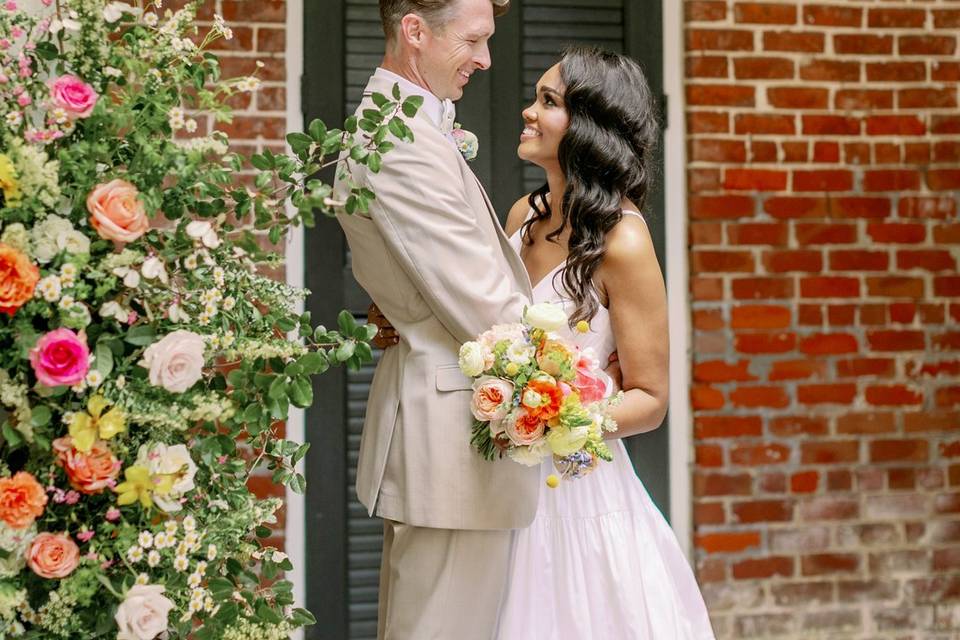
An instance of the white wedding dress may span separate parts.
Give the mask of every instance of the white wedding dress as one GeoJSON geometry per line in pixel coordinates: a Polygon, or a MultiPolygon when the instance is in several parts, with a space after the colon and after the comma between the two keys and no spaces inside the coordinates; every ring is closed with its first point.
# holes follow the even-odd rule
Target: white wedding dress
{"type": "MultiPolygon", "coordinates": [[[[584,478],[562,481],[555,490],[545,487],[547,475],[557,473],[550,458],[541,464],[542,485],[536,517],[530,527],[515,532],[508,585],[501,609],[498,640],[714,640],[714,635],[698,585],[672,531],[634,471],[621,439],[609,441],[615,459],[610,463],[601,461],[598,468],[584,478]]],[[[567,335],[582,348],[591,348],[603,363],[616,348],[608,311],[601,306],[586,334],[567,335]]],[[[554,291],[553,279],[560,265],[533,287],[534,302],[559,302],[572,312],[572,302],[554,291]]],[[[509,239],[519,254],[521,243],[519,231],[509,239]]]]}

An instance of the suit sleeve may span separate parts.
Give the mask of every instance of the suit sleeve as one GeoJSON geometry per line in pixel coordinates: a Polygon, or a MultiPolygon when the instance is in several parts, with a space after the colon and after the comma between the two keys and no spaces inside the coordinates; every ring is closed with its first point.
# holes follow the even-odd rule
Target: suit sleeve
{"type": "Polygon", "coordinates": [[[389,248],[441,323],[460,343],[472,340],[495,324],[519,321],[523,308],[530,300],[514,286],[512,274],[504,273],[500,246],[489,242],[489,232],[480,227],[475,210],[468,201],[457,158],[438,143],[449,144],[445,139],[432,140],[429,132],[423,132],[414,144],[401,144],[384,156],[384,163],[379,173],[366,172],[365,180],[376,196],[370,207],[370,216],[378,226],[389,248]]]}

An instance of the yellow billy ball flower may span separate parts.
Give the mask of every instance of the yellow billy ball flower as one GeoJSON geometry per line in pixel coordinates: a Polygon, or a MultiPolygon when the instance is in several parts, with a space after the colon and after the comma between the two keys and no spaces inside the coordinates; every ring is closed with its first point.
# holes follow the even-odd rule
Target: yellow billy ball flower
{"type": "Polygon", "coordinates": [[[584,320],[580,320],[576,325],[576,330],[580,333],[586,333],[591,329],[588,321],[584,320]]]}
{"type": "Polygon", "coordinates": [[[507,375],[512,377],[517,375],[519,372],[519,368],[520,368],[518,364],[514,362],[509,362],[504,368],[504,370],[507,375]]]}
{"type": "Polygon", "coordinates": [[[549,488],[556,488],[559,486],[560,480],[558,476],[554,474],[550,474],[546,479],[546,483],[549,488]]]}

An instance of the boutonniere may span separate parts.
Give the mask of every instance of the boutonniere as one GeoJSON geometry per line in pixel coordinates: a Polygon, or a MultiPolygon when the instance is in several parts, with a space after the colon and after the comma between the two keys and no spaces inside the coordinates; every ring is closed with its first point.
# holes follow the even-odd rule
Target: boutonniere
{"type": "Polygon", "coordinates": [[[460,123],[454,123],[451,135],[456,143],[458,149],[467,162],[474,160],[478,156],[479,142],[477,136],[468,130],[462,129],[460,123]]]}

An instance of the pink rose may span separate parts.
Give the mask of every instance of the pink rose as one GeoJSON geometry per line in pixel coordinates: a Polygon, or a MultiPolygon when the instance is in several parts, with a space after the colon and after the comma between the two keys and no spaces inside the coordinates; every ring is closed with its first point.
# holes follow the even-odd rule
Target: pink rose
{"type": "Polygon", "coordinates": [[[98,99],[98,95],[92,87],[75,76],[65,75],[60,77],[50,84],[50,91],[52,100],[55,105],[65,110],[71,118],[87,118],[92,112],[98,99]]]}
{"type": "Polygon", "coordinates": [[[515,385],[510,382],[493,376],[483,376],[475,381],[473,385],[474,393],[471,402],[471,411],[476,419],[482,421],[489,421],[498,420],[504,417],[510,408],[515,385]]]}
{"type": "Polygon", "coordinates": [[[27,553],[27,564],[38,575],[44,578],[64,578],[74,571],[79,562],[79,548],[70,538],[64,535],[45,532],[37,535],[32,542],[27,553]]]}
{"type": "Polygon", "coordinates": [[[89,371],[89,350],[84,338],[68,328],[59,328],[42,336],[28,355],[35,373],[40,383],[49,387],[73,385],[82,381],[89,371]]]}
{"type": "Polygon", "coordinates": [[[161,585],[135,585],[130,588],[115,614],[115,619],[118,629],[117,640],[152,640],[168,630],[168,615],[175,605],[164,595],[165,587],[161,585]]]}
{"type": "Polygon", "coordinates": [[[540,418],[530,415],[524,410],[519,410],[516,414],[507,416],[504,420],[502,425],[509,440],[514,444],[520,446],[529,445],[539,440],[543,437],[545,430],[545,423],[540,418]]]}
{"type": "Polygon", "coordinates": [[[102,238],[127,243],[136,240],[148,230],[149,223],[143,202],[139,198],[139,193],[136,187],[127,181],[115,179],[105,184],[98,185],[88,196],[86,203],[90,216],[90,223],[102,238]]]}
{"type": "Polygon", "coordinates": [[[149,381],[156,386],[160,386],[173,393],[182,393],[195,384],[203,375],[205,342],[200,335],[186,330],[177,330],[165,336],[159,341],[151,345],[145,350],[143,363],[149,371],[149,381]]]}

